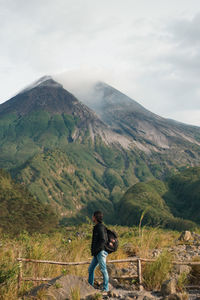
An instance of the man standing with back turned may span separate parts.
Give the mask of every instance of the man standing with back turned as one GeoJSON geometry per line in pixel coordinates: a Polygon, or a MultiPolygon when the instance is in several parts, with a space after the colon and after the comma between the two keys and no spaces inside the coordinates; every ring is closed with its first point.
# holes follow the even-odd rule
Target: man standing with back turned
{"type": "Polygon", "coordinates": [[[95,225],[93,229],[92,241],[91,248],[91,253],[93,257],[88,270],[89,272],[89,276],[88,281],[93,287],[94,281],[94,274],[95,268],[99,265],[101,272],[103,276],[103,290],[105,291],[109,291],[108,282],[109,282],[109,278],[107,270],[106,262],[106,258],[108,254],[105,250],[105,245],[107,241],[106,230],[105,232],[105,227],[102,223],[103,219],[103,213],[100,211],[95,211],[92,217],[92,219],[95,225]]]}

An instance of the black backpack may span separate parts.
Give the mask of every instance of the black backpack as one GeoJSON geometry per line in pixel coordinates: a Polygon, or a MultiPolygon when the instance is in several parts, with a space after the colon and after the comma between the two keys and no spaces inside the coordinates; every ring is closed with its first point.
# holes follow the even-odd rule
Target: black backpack
{"type": "Polygon", "coordinates": [[[107,241],[105,247],[105,251],[109,253],[111,253],[117,251],[117,249],[119,244],[116,232],[107,228],[108,227],[105,227],[105,231],[107,235],[107,241]]]}

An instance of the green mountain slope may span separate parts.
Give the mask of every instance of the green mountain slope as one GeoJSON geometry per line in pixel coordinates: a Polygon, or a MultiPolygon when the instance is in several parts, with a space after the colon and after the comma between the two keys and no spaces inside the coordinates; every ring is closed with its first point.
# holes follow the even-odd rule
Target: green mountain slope
{"type": "Polygon", "coordinates": [[[109,130],[96,116],[91,110],[81,103],[71,94],[65,90],[61,86],[50,79],[31,89],[26,90],[4,103],[0,105],[0,166],[7,169],[11,169],[21,165],[29,158],[37,153],[41,153],[45,150],[58,148],[62,149],[68,144],[77,141],[80,143],[85,142],[89,139],[91,134],[99,136],[103,131],[109,135],[109,130]]]}
{"type": "Polygon", "coordinates": [[[127,191],[120,201],[118,208],[121,224],[126,225],[138,225],[141,217],[144,214],[142,221],[143,224],[162,226],[173,229],[181,230],[194,228],[195,226],[194,222],[200,226],[200,172],[200,168],[195,167],[184,171],[174,176],[170,177],[167,181],[163,182],[158,180],[150,181],[146,183],[137,183],[127,191]]]}
{"type": "MultiPolygon", "coordinates": [[[[31,193],[36,196],[36,198],[44,203],[50,203],[54,208],[58,212],[63,216],[72,216],[77,213],[83,215],[90,216],[94,209],[98,208],[103,210],[106,216],[110,217],[114,212],[117,203],[123,194],[130,185],[138,180],[133,171],[136,163],[135,159],[136,155],[131,154],[124,157],[123,153],[113,149],[112,150],[100,144],[96,145],[97,150],[87,145],[72,143],[65,146],[65,150],[48,150],[35,155],[20,167],[13,170],[12,174],[18,181],[26,185],[31,193]]],[[[146,175],[152,176],[150,172],[146,175]]]]}
{"type": "Polygon", "coordinates": [[[166,196],[166,201],[169,206],[174,210],[174,214],[179,217],[186,218],[194,221],[199,224],[200,224],[200,167],[193,167],[195,168],[190,168],[179,174],[170,178],[168,182],[169,190],[170,194],[166,196]]]}
{"type": "Polygon", "coordinates": [[[57,210],[64,215],[70,215],[74,212],[80,210],[87,205],[92,205],[92,202],[96,203],[96,206],[102,202],[102,205],[110,207],[112,213],[111,202],[107,200],[109,199],[109,191],[102,179],[104,171],[104,167],[98,164],[89,150],[83,145],[76,145],[72,144],[65,148],[66,152],[59,150],[49,151],[36,155],[25,164],[21,170],[14,170],[17,174],[17,179],[25,184],[29,189],[38,199],[44,203],[48,202],[57,210]]]}
{"type": "Polygon", "coordinates": [[[72,136],[75,130],[75,126],[78,122],[78,118],[64,113],[61,115],[58,114],[52,115],[48,112],[42,111],[34,111],[25,116],[19,116],[13,113],[8,115],[5,115],[0,118],[0,146],[1,150],[0,155],[0,159],[1,167],[8,169],[11,169],[21,165],[37,153],[42,152],[44,148],[47,149],[55,149],[56,147],[63,148],[72,140],[72,136]]]}
{"type": "MultiPolygon", "coordinates": [[[[32,194],[42,203],[50,203],[61,216],[66,218],[90,216],[93,210],[98,208],[103,210],[107,216],[114,215],[118,202],[127,189],[136,183],[165,178],[183,168],[200,164],[200,147],[198,143],[200,129],[184,126],[174,125],[172,121],[168,122],[146,110],[140,105],[118,91],[104,84],[98,85],[98,90],[103,97],[103,106],[100,105],[100,117],[50,77],[40,80],[0,106],[0,167],[10,171],[12,176],[27,187],[32,194]]],[[[162,197],[158,193],[157,198],[162,197]]]]}
{"type": "Polygon", "coordinates": [[[31,232],[39,231],[40,232],[48,232],[57,226],[58,218],[50,207],[41,203],[37,200],[21,185],[13,181],[8,173],[0,169],[0,229],[7,233],[11,233],[13,234],[18,233],[24,230],[31,232]]]}

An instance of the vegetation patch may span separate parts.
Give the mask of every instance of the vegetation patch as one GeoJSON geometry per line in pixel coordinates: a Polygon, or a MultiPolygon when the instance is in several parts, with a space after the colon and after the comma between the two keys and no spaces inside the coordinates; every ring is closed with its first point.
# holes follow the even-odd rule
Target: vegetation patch
{"type": "Polygon", "coordinates": [[[199,213],[200,209],[200,168],[195,167],[185,170],[178,174],[168,178],[166,181],[154,180],[147,182],[141,182],[137,183],[128,190],[121,199],[118,206],[119,216],[117,217],[121,220],[121,224],[129,226],[139,224],[141,215],[145,212],[142,222],[143,225],[154,226],[159,226],[181,231],[188,230],[194,230],[200,222],[199,223],[200,217],[199,213]]]}
{"type": "Polygon", "coordinates": [[[52,208],[48,206],[43,204],[34,198],[27,190],[24,186],[14,182],[8,173],[0,169],[0,229],[4,232],[12,234],[16,234],[21,232],[25,230],[29,232],[48,232],[51,230],[55,229],[58,223],[58,219],[52,208]]]}
{"type": "Polygon", "coordinates": [[[144,270],[143,275],[145,287],[150,290],[160,290],[162,283],[167,279],[168,279],[170,272],[172,269],[172,263],[171,265],[172,260],[172,256],[166,251],[161,254],[154,262],[146,264],[144,270]]]}

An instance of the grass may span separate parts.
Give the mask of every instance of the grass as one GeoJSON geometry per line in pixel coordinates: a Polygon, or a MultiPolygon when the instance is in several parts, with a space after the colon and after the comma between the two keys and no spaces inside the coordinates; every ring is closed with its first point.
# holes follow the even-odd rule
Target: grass
{"type": "Polygon", "coordinates": [[[182,272],[179,276],[177,280],[177,289],[179,292],[184,293],[186,291],[185,287],[189,282],[188,274],[186,272],[182,272]]]}
{"type": "MultiPolygon", "coordinates": [[[[90,249],[91,239],[92,225],[88,224],[84,224],[80,226],[67,228],[59,232],[55,232],[50,235],[44,234],[34,234],[30,235],[24,232],[14,238],[4,235],[0,232],[0,300],[14,300],[19,299],[27,292],[31,290],[34,286],[33,282],[22,282],[21,287],[18,294],[17,286],[18,264],[16,260],[19,256],[26,258],[30,258],[43,260],[64,261],[87,261],[91,259],[90,249]],[[68,238],[71,238],[71,243],[68,242],[68,238]]],[[[127,250],[126,245],[130,244],[133,250],[136,254],[147,258],[151,249],[166,246],[173,244],[176,233],[162,230],[158,228],[155,229],[141,228],[139,233],[138,228],[134,227],[128,227],[114,226],[113,229],[118,233],[119,239],[119,247],[118,251],[109,255],[108,260],[115,259],[126,258],[131,255],[127,250]]],[[[88,274],[88,265],[74,266],[62,266],[46,264],[41,264],[23,263],[23,277],[44,277],[53,278],[60,275],[72,274],[82,276],[87,278],[88,274]]],[[[127,267],[127,263],[116,264],[116,268],[127,267]]],[[[98,272],[94,275],[98,276],[98,272]]]]}
{"type": "Polygon", "coordinates": [[[123,248],[125,253],[129,256],[133,256],[135,255],[142,258],[149,258],[151,255],[152,250],[157,249],[161,249],[169,247],[169,246],[174,244],[174,240],[178,238],[179,233],[172,231],[164,230],[158,227],[154,228],[144,226],[144,227],[124,227],[124,232],[122,233],[123,239],[122,237],[121,243],[123,243],[123,248]],[[125,229],[126,230],[125,228],[129,229],[126,233],[125,229]]]}
{"type": "Polygon", "coordinates": [[[42,289],[40,289],[37,293],[37,299],[39,300],[43,300],[47,299],[47,296],[49,299],[50,295],[49,297],[47,290],[44,288],[42,289]]]}
{"type": "Polygon", "coordinates": [[[158,290],[160,289],[163,282],[167,279],[168,279],[170,272],[172,269],[172,263],[171,265],[172,260],[172,256],[166,251],[167,252],[162,253],[154,262],[146,264],[146,265],[143,272],[144,283],[146,288],[150,290],[158,290]]]}
{"type": "Polygon", "coordinates": [[[78,287],[74,288],[72,288],[71,291],[71,295],[70,300],[80,300],[81,299],[80,294],[80,288],[78,287]]]}
{"type": "Polygon", "coordinates": [[[101,293],[97,293],[95,294],[90,296],[91,300],[102,300],[103,298],[101,293]]]}

